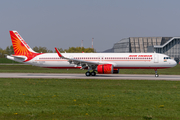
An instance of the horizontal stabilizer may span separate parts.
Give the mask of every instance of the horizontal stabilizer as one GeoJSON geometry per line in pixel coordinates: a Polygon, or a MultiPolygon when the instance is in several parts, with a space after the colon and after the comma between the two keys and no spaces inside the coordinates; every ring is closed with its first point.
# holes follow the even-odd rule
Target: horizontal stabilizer
{"type": "Polygon", "coordinates": [[[28,58],[25,56],[17,56],[13,55],[9,56],[11,55],[6,55],[6,58],[12,60],[19,62],[22,62],[26,60],[28,58]]]}
{"type": "Polygon", "coordinates": [[[16,56],[12,55],[12,57],[14,57],[18,59],[25,60],[28,58],[25,56],[16,56]]]}

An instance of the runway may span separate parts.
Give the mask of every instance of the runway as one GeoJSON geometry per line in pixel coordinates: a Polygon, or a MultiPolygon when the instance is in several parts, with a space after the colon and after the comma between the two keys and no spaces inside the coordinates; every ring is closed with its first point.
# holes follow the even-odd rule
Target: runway
{"type": "Polygon", "coordinates": [[[66,79],[102,79],[119,80],[167,80],[176,81],[180,81],[180,75],[159,75],[158,79],[157,77],[156,79],[155,75],[136,74],[97,74],[96,76],[92,76],[86,77],[85,74],[62,74],[58,73],[60,74],[48,73],[0,73],[0,78],[49,78],[66,79]]]}

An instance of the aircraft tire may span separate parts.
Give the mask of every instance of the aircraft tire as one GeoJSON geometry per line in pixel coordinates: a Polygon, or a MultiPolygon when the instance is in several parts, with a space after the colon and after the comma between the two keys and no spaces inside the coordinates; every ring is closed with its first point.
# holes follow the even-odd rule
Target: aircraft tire
{"type": "Polygon", "coordinates": [[[155,77],[159,77],[159,75],[157,74],[155,74],[155,77]]]}
{"type": "Polygon", "coordinates": [[[86,76],[90,76],[91,74],[88,70],[85,74],[86,76]]]}
{"type": "Polygon", "coordinates": [[[96,76],[96,72],[92,71],[94,72],[91,72],[92,77],[93,76],[96,76]]]}

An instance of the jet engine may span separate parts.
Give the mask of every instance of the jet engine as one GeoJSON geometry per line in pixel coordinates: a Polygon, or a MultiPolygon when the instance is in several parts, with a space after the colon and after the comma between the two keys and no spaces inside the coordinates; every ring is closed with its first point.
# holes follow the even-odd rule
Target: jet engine
{"type": "Polygon", "coordinates": [[[119,69],[114,69],[114,66],[111,64],[101,64],[103,65],[98,65],[97,68],[97,72],[100,74],[115,74],[119,73],[119,69]]]}

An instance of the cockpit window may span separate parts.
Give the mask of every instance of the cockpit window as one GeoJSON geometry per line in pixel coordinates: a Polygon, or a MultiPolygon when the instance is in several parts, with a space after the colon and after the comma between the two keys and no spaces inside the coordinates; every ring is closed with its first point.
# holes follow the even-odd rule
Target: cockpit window
{"type": "Polygon", "coordinates": [[[169,57],[164,57],[164,59],[172,59],[169,57]]]}

